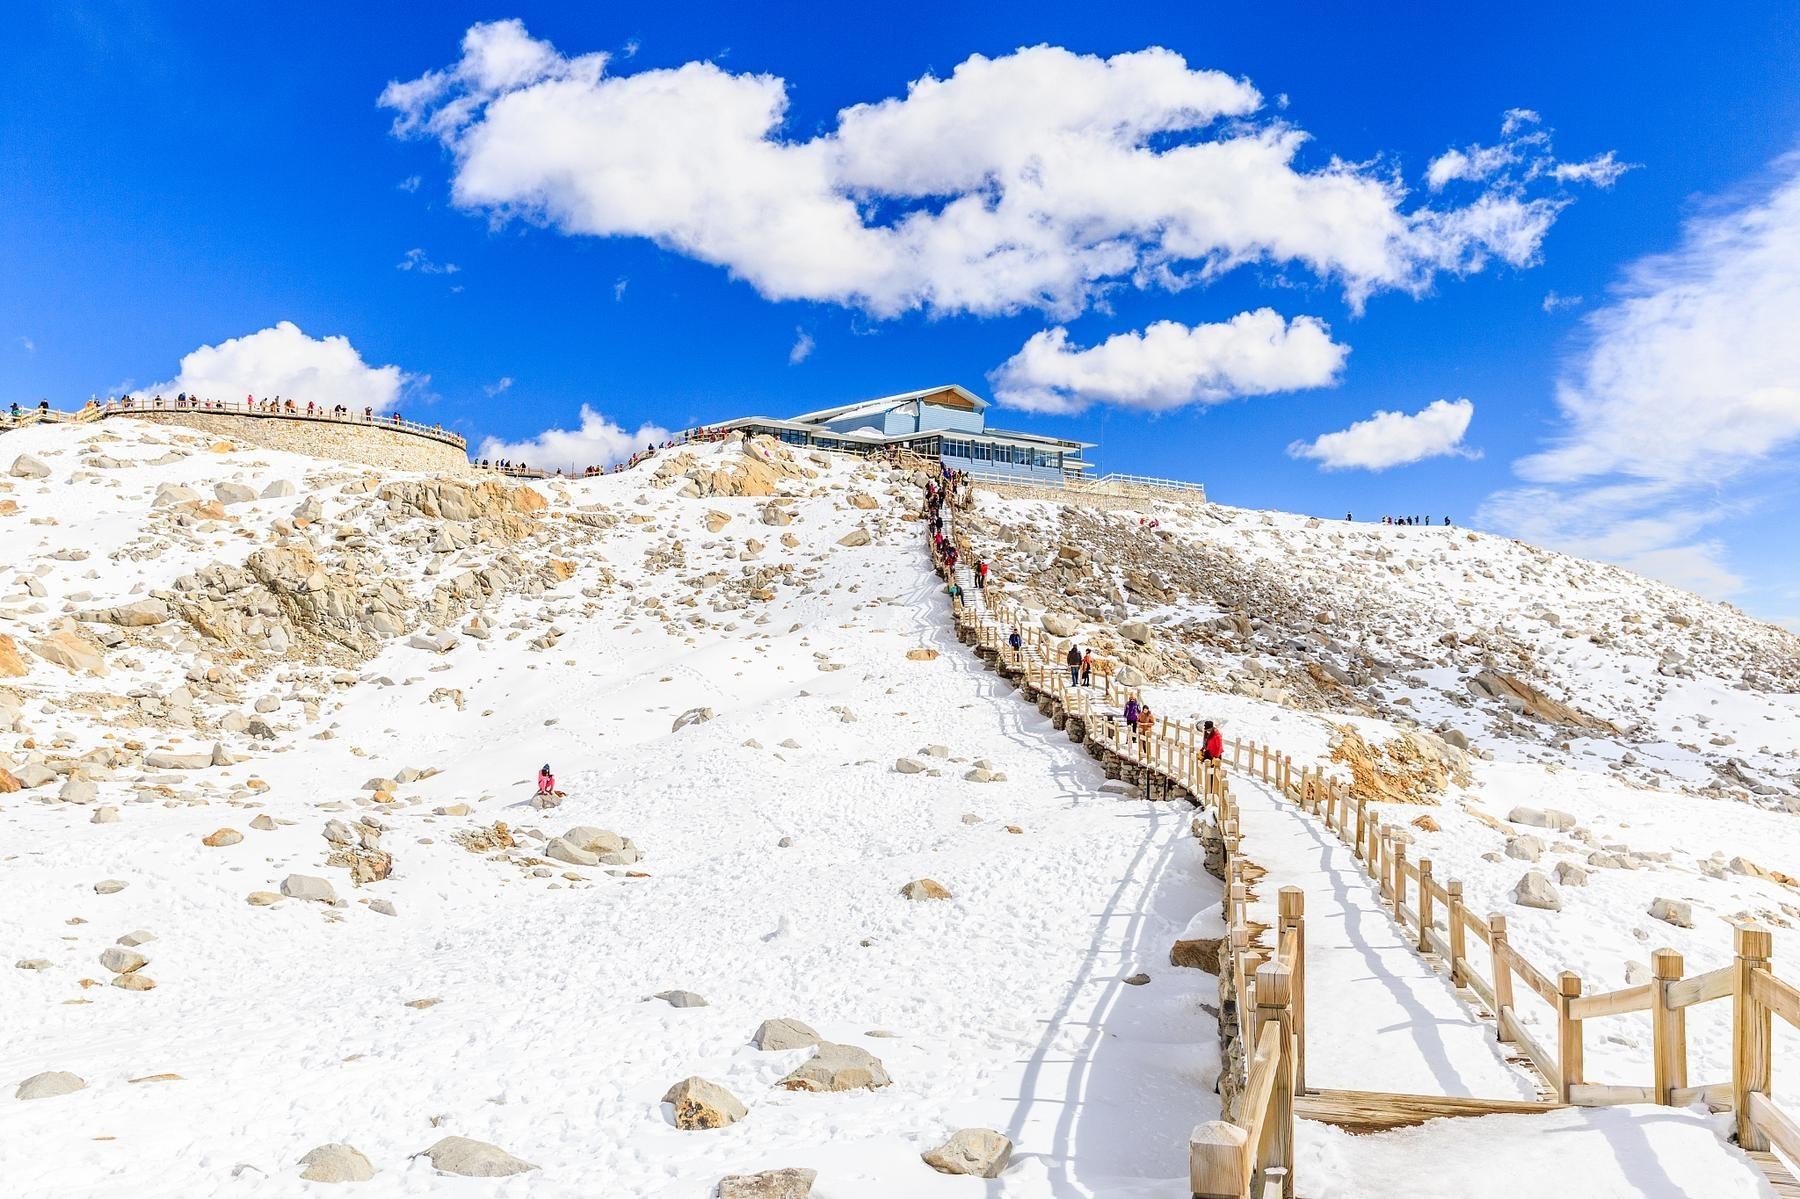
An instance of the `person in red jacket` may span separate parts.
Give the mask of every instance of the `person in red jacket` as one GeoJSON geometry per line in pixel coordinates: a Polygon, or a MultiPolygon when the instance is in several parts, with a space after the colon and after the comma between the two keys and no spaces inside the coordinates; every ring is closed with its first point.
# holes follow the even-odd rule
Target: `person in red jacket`
{"type": "Polygon", "coordinates": [[[1222,736],[1212,721],[1205,721],[1203,727],[1202,759],[1208,761],[1216,761],[1222,759],[1222,736]]]}

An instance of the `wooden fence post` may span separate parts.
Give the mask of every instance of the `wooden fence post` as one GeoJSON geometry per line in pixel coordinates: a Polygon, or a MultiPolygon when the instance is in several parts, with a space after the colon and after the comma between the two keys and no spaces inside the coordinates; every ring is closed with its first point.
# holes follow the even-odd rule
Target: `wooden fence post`
{"type": "Polygon", "coordinates": [[[1402,908],[1405,900],[1406,876],[1406,845],[1397,839],[1392,840],[1393,884],[1393,896],[1395,920],[1404,932],[1405,924],[1402,908]]]}
{"type": "Polygon", "coordinates": [[[1421,858],[1418,866],[1419,876],[1418,910],[1419,930],[1417,949],[1422,955],[1430,950],[1428,933],[1432,925],[1432,865],[1430,859],[1421,858]]]}
{"type": "Polygon", "coordinates": [[[1214,1120],[1197,1126],[1190,1137],[1190,1189],[1194,1199],[1244,1199],[1254,1163],[1253,1152],[1245,1130],[1233,1122],[1214,1120]]]}
{"type": "MultiPolygon", "coordinates": [[[[1257,1028],[1256,1040],[1260,1041],[1263,1028],[1272,1022],[1279,1030],[1276,1082],[1263,1128],[1263,1145],[1257,1155],[1259,1174],[1271,1166],[1284,1170],[1282,1189],[1283,1199],[1292,1199],[1293,1193],[1295,1083],[1294,1078],[1292,983],[1290,970],[1277,960],[1259,966],[1256,974],[1257,1028]]],[[[1264,1179],[1258,1178],[1259,1188],[1264,1179]]]]}
{"type": "Polygon", "coordinates": [[[1770,1095],[1772,1074],[1771,1012],[1753,996],[1752,981],[1755,972],[1768,969],[1772,952],[1772,934],[1758,924],[1739,925],[1734,932],[1735,951],[1733,1004],[1733,1101],[1739,1146],[1746,1151],[1768,1151],[1769,1140],[1752,1119],[1749,1108],[1751,1094],[1770,1095]]]}
{"type": "Polygon", "coordinates": [[[1571,1088],[1584,1082],[1584,1066],[1583,1021],[1573,1018],[1571,1012],[1571,1001],[1581,995],[1582,983],[1578,974],[1564,970],[1558,977],[1559,1002],[1557,1006],[1559,1027],[1558,1080],[1560,1098],[1565,1104],[1570,1101],[1571,1088]]]}
{"type": "Polygon", "coordinates": [[[1665,948],[1652,953],[1653,989],[1652,1023],[1653,1027],[1653,1066],[1655,1102],[1672,1106],[1674,1091],[1687,1086],[1687,1066],[1685,1009],[1670,1006],[1669,986],[1683,977],[1684,961],[1680,952],[1665,948]]]}
{"type": "Polygon", "coordinates": [[[1450,976],[1453,986],[1460,987],[1467,985],[1463,963],[1465,953],[1465,917],[1463,903],[1463,885],[1460,880],[1451,880],[1446,886],[1448,897],[1448,944],[1450,956],[1450,976]]]}
{"type": "Polygon", "coordinates": [[[1292,968],[1292,1012],[1294,1064],[1293,1083],[1296,1094],[1305,1093],[1305,962],[1304,893],[1298,886],[1283,886],[1278,893],[1278,951],[1288,932],[1294,932],[1295,952],[1292,968]]]}
{"type": "Polygon", "coordinates": [[[1506,1031],[1507,1010],[1513,1007],[1512,984],[1512,972],[1508,952],[1506,916],[1491,913],[1488,920],[1495,1003],[1498,1041],[1505,1042],[1511,1040],[1506,1031]]]}
{"type": "Polygon", "coordinates": [[[1367,800],[1366,796],[1358,796],[1356,802],[1355,832],[1356,836],[1356,856],[1367,858],[1363,845],[1366,815],[1367,800]]]}

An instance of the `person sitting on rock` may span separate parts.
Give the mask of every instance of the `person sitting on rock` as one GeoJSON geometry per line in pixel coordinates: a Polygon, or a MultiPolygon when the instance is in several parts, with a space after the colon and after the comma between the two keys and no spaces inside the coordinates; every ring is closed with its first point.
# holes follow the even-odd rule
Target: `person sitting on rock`
{"type": "Polygon", "coordinates": [[[540,768],[537,777],[537,794],[541,796],[546,795],[553,795],[555,791],[555,779],[548,762],[540,768]]]}

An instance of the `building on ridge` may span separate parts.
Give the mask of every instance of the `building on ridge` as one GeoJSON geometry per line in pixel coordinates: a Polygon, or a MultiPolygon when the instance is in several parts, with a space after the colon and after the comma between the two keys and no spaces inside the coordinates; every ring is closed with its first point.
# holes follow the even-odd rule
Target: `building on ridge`
{"type": "Polygon", "coordinates": [[[1082,452],[1095,444],[986,427],[987,401],[960,386],[948,384],[815,411],[787,419],[749,417],[722,423],[719,428],[767,435],[792,445],[867,453],[898,447],[974,475],[1058,485],[1083,479],[1090,466],[1082,452]]]}

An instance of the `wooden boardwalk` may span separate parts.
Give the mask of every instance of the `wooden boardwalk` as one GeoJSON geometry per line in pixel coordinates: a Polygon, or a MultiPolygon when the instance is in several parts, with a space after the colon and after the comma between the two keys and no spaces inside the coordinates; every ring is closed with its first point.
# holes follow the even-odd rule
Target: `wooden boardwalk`
{"type": "MultiPolygon", "coordinates": [[[[952,530],[963,561],[943,577],[963,583],[964,601],[952,607],[960,636],[1037,707],[1105,763],[1109,776],[1144,785],[1146,795],[1190,800],[1205,811],[1194,830],[1223,860],[1227,943],[1221,958],[1221,1028],[1236,1081],[1228,1097],[1221,1079],[1222,1119],[1196,1127],[1189,1152],[1196,1199],[1295,1199],[1306,1183],[1294,1177],[1294,1122],[1302,1119],[1360,1137],[1470,1116],[1542,1116],[1620,1104],[1704,1105],[1734,1114],[1742,1170],[1754,1165],[1778,1199],[1800,1199],[1800,1182],[1786,1163],[1800,1160],[1800,1123],[1772,1102],[1772,1017],[1800,1028],[1800,990],[1771,973],[1769,933],[1754,924],[1737,928],[1732,965],[1686,978],[1679,953],[1658,951],[1653,983],[1586,996],[1578,974],[1540,969],[1509,944],[1503,915],[1484,916],[1463,907],[1461,883],[1434,879],[1429,861],[1409,861],[1404,841],[1342,783],[1266,747],[1229,742],[1227,762],[1201,762],[1195,729],[1162,719],[1141,733],[1122,728],[1115,711],[1125,692],[1102,673],[1096,688],[1071,686],[1058,639],[1047,635],[1034,614],[1007,601],[994,581],[980,593],[965,568],[975,560],[965,537],[952,530]],[[1307,1087],[1308,951],[1303,894],[1251,845],[1227,775],[1241,768],[1243,778],[1266,784],[1278,807],[1333,838],[1355,862],[1355,887],[1374,895],[1374,915],[1393,922],[1407,951],[1441,979],[1457,1006],[1488,1022],[1505,1064],[1517,1067],[1538,1099],[1307,1087]],[[1583,1075],[1584,1022],[1634,1011],[1650,1011],[1656,1036],[1649,1086],[1591,1085],[1583,1075]],[[1715,1001],[1732,1003],[1735,1034],[1731,1079],[1689,1086],[1684,1010],[1715,1001]],[[1556,1017],[1554,1040],[1538,1042],[1515,1015],[1515,981],[1519,998],[1546,1003],[1556,1017]],[[1279,911],[1249,911],[1264,887],[1281,891],[1279,911]]],[[[1314,993],[1314,1004],[1342,1004],[1343,996],[1314,993]]],[[[1332,1040],[1354,1034],[1339,1027],[1332,1040]]]]}

